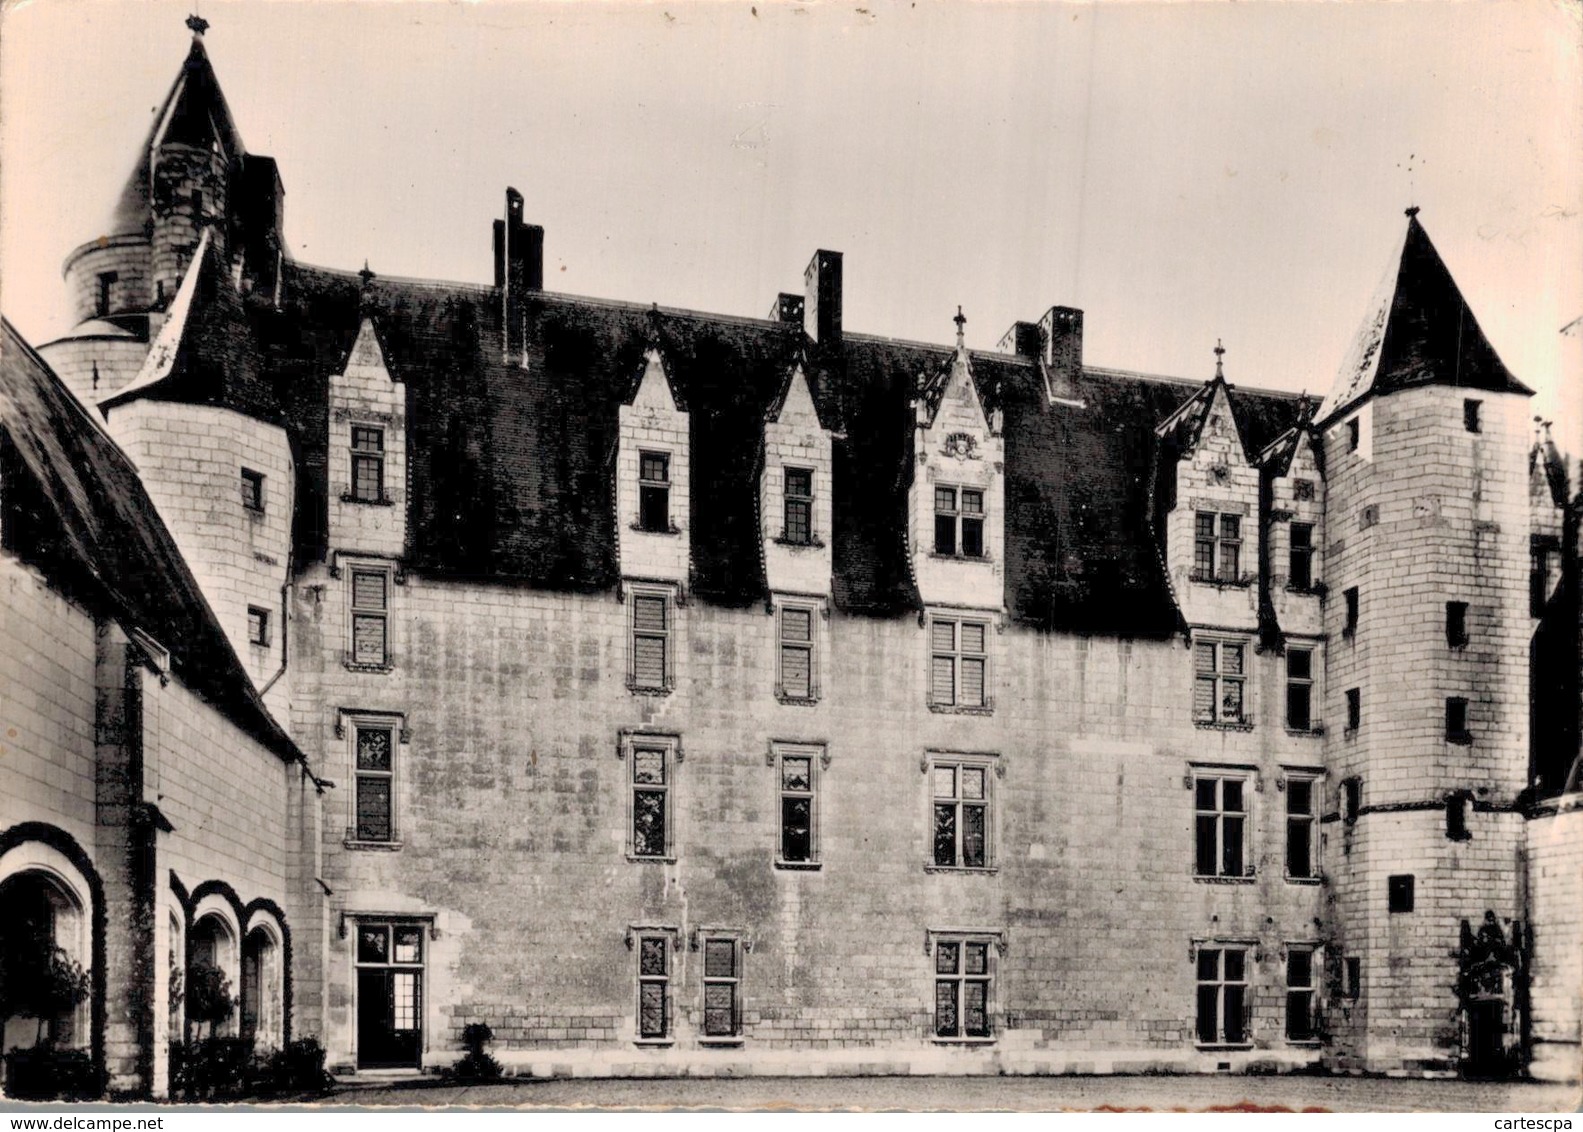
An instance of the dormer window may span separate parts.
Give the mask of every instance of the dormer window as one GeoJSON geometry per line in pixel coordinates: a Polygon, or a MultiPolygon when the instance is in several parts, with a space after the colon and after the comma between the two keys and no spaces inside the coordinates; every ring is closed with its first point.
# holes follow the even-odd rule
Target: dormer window
{"type": "Polygon", "coordinates": [[[670,458],[667,453],[640,452],[639,491],[639,529],[650,532],[669,532],[671,528],[669,506],[670,482],[670,458]]]}
{"type": "Polygon", "coordinates": [[[1292,589],[1302,591],[1309,591],[1313,585],[1312,561],[1313,557],[1313,523],[1293,523],[1290,528],[1289,584],[1292,589]]]}
{"type": "Polygon", "coordinates": [[[384,439],[384,432],[382,428],[365,426],[353,426],[351,430],[351,497],[353,501],[376,503],[383,501],[384,439]]]}
{"type": "Polygon", "coordinates": [[[981,489],[946,487],[935,487],[935,553],[940,555],[979,558],[984,557],[984,526],[985,520],[984,493],[981,489]]]}
{"type": "Polygon", "coordinates": [[[1235,513],[1195,512],[1195,546],[1194,573],[1198,580],[1235,582],[1240,579],[1241,517],[1235,513]]]}
{"type": "Polygon", "coordinates": [[[784,505],[783,541],[795,545],[810,545],[813,540],[813,469],[787,467],[784,471],[784,505]]]}

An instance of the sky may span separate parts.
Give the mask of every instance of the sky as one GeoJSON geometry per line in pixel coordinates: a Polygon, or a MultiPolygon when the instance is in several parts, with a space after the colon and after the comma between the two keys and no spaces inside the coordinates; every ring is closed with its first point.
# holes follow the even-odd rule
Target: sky
{"type": "MultiPolygon", "coordinates": [[[[248,151],[276,157],[286,189],[286,235],[294,258],[326,266],[483,283],[492,280],[490,229],[510,184],[525,194],[527,219],[546,226],[546,287],[555,291],[762,317],[780,290],[801,291],[802,270],[817,247],[843,251],[847,330],[948,344],[960,303],[970,346],[992,349],[1009,326],[1059,304],[1084,309],[1086,364],[1208,379],[1219,339],[1232,383],[1328,392],[1413,204],[1496,349],[1575,452],[1583,440],[1583,342],[1558,332],[1583,314],[1583,1],[1435,0],[1428,2],[978,3],[576,2],[393,0],[371,3],[201,0],[207,47],[248,151]]],[[[59,264],[70,249],[100,234],[141,141],[187,50],[189,3],[26,0],[7,6],[0,41],[0,309],[35,343],[69,329],[59,264]]]]}

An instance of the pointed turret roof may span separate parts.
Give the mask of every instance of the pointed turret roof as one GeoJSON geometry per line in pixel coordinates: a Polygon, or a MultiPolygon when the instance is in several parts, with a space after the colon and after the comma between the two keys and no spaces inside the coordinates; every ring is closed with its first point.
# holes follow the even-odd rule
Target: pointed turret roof
{"type": "Polygon", "coordinates": [[[243,155],[245,149],[205,49],[201,32],[195,30],[190,50],[170,90],[156,114],[110,218],[105,236],[142,233],[150,218],[153,160],[158,147],[168,143],[189,145],[202,148],[217,144],[230,159],[243,155]]]}
{"type": "Polygon", "coordinates": [[[1508,372],[1483,333],[1451,275],[1411,207],[1399,256],[1395,256],[1360,332],[1318,417],[1323,422],[1366,398],[1420,386],[1445,385],[1496,392],[1533,393],[1508,372]]]}

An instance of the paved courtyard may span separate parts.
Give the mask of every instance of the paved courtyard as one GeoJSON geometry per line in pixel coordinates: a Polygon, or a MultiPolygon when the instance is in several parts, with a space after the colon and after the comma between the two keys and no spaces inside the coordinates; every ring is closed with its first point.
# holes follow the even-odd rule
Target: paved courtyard
{"type": "Polygon", "coordinates": [[[589,1079],[515,1080],[495,1084],[464,1086],[421,1081],[343,1087],[329,1103],[372,1106],[499,1106],[633,1108],[935,1110],[1091,1110],[1099,1107],[1197,1110],[1246,1104],[1341,1111],[1549,1112],[1578,1110],[1580,1092],[1577,1086],[1351,1078],[1208,1076],[1196,1077],[956,1077],[589,1079]]]}

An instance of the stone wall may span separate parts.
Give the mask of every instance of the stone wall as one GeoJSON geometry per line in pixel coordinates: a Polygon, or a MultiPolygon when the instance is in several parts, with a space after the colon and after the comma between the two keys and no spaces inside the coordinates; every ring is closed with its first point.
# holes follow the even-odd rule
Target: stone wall
{"type": "Polygon", "coordinates": [[[1528,895],[1533,935],[1533,965],[1531,974],[1533,1057],[1530,1071],[1538,1079],[1576,1082],[1583,1077],[1583,803],[1576,794],[1562,799],[1555,811],[1533,819],[1527,825],[1528,895]]]}

